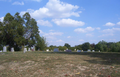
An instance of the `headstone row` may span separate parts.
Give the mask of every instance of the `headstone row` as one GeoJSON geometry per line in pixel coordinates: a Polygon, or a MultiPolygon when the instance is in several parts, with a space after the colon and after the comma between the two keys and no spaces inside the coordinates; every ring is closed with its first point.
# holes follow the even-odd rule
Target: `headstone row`
{"type": "Polygon", "coordinates": [[[33,50],[31,51],[35,51],[35,46],[34,46],[30,48],[29,47],[27,51],[27,48],[24,48],[23,52],[25,53],[25,52],[33,50]]]}
{"type": "MultiPolygon", "coordinates": [[[[4,46],[2,51],[1,49],[0,52],[7,52],[7,48],[8,47],[4,46]]],[[[35,51],[35,46],[34,46],[30,48],[28,48],[28,51],[30,51],[32,51],[30,50],[35,51]]],[[[26,49],[25,47],[23,51],[25,52],[23,53],[27,52],[27,47],[26,49]]],[[[14,52],[14,47],[12,47],[11,50],[11,52],[14,52]]]]}

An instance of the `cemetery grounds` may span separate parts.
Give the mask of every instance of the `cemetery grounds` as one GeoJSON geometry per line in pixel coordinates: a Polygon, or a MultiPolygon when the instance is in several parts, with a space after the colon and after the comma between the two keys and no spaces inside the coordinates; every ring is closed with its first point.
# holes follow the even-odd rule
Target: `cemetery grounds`
{"type": "Polygon", "coordinates": [[[10,52],[0,53],[0,77],[120,77],[120,53],[102,53],[97,52],[93,53],[87,52],[88,53],[80,52],[48,52],[37,51],[33,52],[25,52],[27,53],[19,52],[10,52]]]}

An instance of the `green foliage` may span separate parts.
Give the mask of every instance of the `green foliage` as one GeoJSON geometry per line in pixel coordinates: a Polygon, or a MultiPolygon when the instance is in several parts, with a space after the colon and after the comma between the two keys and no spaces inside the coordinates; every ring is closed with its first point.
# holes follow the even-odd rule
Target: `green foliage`
{"type": "Polygon", "coordinates": [[[75,47],[69,47],[70,50],[74,51],[75,47]]]}
{"type": "Polygon", "coordinates": [[[66,42],[64,46],[68,47],[66,48],[72,47],[67,43],[66,42]]]}
{"type": "Polygon", "coordinates": [[[46,48],[50,50],[53,50],[54,48],[59,48],[59,50],[63,51],[66,50],[67,48],[66,46],[68,46],[68,49],[72,50],[73,52],[75,48],[76,50],[84,50],[84,51],[87,51],[89,48],[91,50],[99,51],[100,50],[101,52],[120,52],[120,42],[116,42],[115,44],[114,42],[105,42],[104,40],[101,41],[96,44],[93,43],[93,44],[91,44],[89,42],[86,42],[80,45],[77,45],[73,47],[70,47],[70,45],[66,43],[65,44],[64,46],[58,46],[59,47],[51,45],[49,47],[46,48]],[[65,46],[65,45],[67,45],[65,46]]]}
{"type": "Polygon", "coordinates": [[[36,47],[37,51],[38,49],[43,50],[45,50],[46,46],[47,48],[47,43],[45,38],[43,37],[39,37],[41,36],[37,37],[38,39],[37,40],[36,47]]]}
{"type": "Polygon", "coordinates": [[[63,51],[67,49],[67,47],[65,46],[58,46],[59,50],[63,51]]]}
{"type": "Polygon", "coordinates": [[[87,51],[89,48],[90,50],[90,43],[88,42],[84,43],[82,45],[82,50],[87,51]]]}
{"type": "Polygon", "coordinates": [[[75,49],[82,50],[82,45],[79,45],[74,47],[77,48],[75,49]]]}
{"type": "Polygon", "coordinates": [[[4,18],[3,22],[0,22],[0,44],[1,44],[0,46],[3,47],[4,45],[8,45],[10,47],[8,48],[10,51],[11,47],[14,47],[15,51],[17,51],[21,50],[21,49],[23,45],[27,45],[29,47],[35,45],[37,46],[37,49],[41,49],[42,50],[47,46],[46,39],[44,37],[40,37],[38,28],[36,20],[32,18],[31,17],[29,13],[25,13],[22,18],[21,16],[20,16],[18,12],[13,16],[9,13],[6,14],[4,18]],[[29,36],[26,40],[25,36],[26,38],[28,35],[28,33],[30,33],[29,36]],[[26,35],[26,36],[23,35],[27,34],[26,35]]]}
{"type": "Polygon", "coordinates": [[[73,52],[75,48],[76,49],[87,51],[89,49],[97,51],[99,51],[99,50],[103,52],[120,52],[120,42],[115,42],[117,43],[111,42],[106,42],[103,40],[99,42],[95,45],[94,43],[92,44],[91,44],[88,42],[86,42],[80,45],[74,46],[76,47],[72,47],[67,43],[65,43],[64,46],[54,46],[52,45],[47,48],[47,43],[45,38],[44,37],[40,37],[38,28],[36,20],[30,16],[30,14],[28,12],[26,13],[21,17],[18,12],[13,16],[9,13],[6,14],[2,23],[0,20],[0,51],[4,45],[8,45],[10,47],[8,48],[10,51],[11,47],[14,47],[15,51],[17,51],[21,50],[24,45],[28,46],[26,47],[36,46],[37,51],[38,49],[41,50],[45,50],[46,48],[50,50],[54,50],[52,49],[57,48],[62,51],[67,49],[67,48],[72,50],[73,52]]]}
{"type": "Polygon", "coordinates": [[[48,47],[52,50],[54,50],[54,48],[59,48],[56,46],[51,45],[48,47]]]}

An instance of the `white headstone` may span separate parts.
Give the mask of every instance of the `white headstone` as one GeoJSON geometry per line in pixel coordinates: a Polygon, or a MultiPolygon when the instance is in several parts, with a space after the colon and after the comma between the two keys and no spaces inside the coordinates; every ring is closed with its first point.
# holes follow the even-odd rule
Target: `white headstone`
{"type": "Polygon", "coordinates": [[[95,52],[95,50],[92,50],[92,52],[95,52]]]}
{"type": "Polygon", "coordinates": [[[100,50],[99,51],[100,53],[100,50]]]}
{"type": "Polygon", "coordinates": [[[33,51],[35,51],[35,46],[33,46],[33,51]]]}
{"type": "Polygon", "coordinates": [[[12,52],[14,52],[14,48],[12,46],[11,51],[12,52]]]}
{"type": "Polygon", "coordinates": [[[7,47],[5,45],[3,48],[3,52],[7,52],[7,47]]]}
{"type": "Polygon", "coordinates": [[[91,52],[90,48],[89,50],[88,48],[87,52],[91,52]]]}
{"type": "Polygon", "coordinates": [[[24,53],[28,52],[27,51],[27,48],[24,48],[24,53]]]}
{"type": "Polygon", "coordinates": [[[3,51],[1,50],[0,50],[1,53],[3,51]]]}
{"type": "Polygon", "coordinates": [[[31,47],[31,50],[34,51],[35,51],[35,46],[31,47]]]}
{"type": "Polygon", "coordinates": [[[49,49],[46,49],[47,52],[49,52],[49,49]]]}
{"type": "Polygon", "coordinates": [[[29,47],[28,50],[29,51],[31,51],[29,47]]]}
{"type": "Polygon", "coordinates": [[[76,49],[73,50],[76,51],[76,49]]]}

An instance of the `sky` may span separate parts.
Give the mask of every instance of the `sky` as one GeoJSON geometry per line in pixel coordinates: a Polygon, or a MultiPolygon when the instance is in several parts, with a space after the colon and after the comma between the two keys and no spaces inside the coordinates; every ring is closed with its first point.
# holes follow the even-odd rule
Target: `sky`
{"type": "Polygon", "coordinates": [[[9,13],[14,16],[15,12],[19,12],[21,16],[26,12],[29,12],[32,18],[34,18],[37,22],[38,28],[39,26],[40,36],[41,36],[45,37],[47,42],[48,42],[48,46],[51,45],[62,46],[66,43],[70,44],[72,46],[83,44],[83,43],[88,42],[91,44],[93,43],[97,44],[98,42],[103,40],[107,42],[116,42],[120,41],[120,0],[0,0],[0,20],[3,21],[4,17],[7,13],[9,13]]]}

